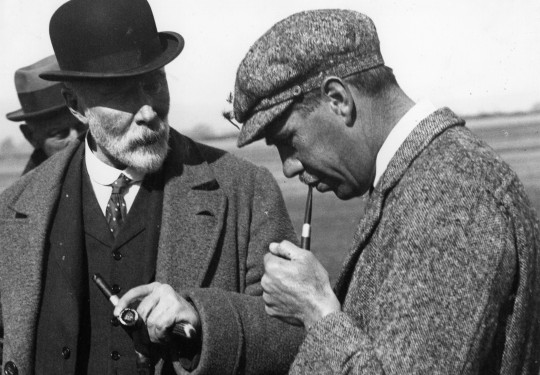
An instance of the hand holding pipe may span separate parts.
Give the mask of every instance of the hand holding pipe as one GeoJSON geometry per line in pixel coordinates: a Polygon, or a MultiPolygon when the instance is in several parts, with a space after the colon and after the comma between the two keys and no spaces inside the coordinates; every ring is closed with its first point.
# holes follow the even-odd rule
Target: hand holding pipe
{"type": "MultiPolygon", "coordinates": [[[[140,323],[139,315],[135,309],[133,309],[128,307],[121,310],[117,320],[125,327],[133,327],[140,323]]],[[[111,303],[114,307],[117,305],[119,300],[118,296],[114,294],[109,286],[101,276],[100,274],[93,274],[93,280],[100,290],[111,303]]],[[[175,324],[172,329],[172,333],[192,340],[196,335],[196,330],[190,323],[183,321],[175,324]]]]}

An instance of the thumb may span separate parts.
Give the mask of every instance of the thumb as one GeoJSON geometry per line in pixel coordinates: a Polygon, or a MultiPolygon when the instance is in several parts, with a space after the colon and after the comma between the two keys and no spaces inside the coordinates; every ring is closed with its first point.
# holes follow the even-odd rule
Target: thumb
{"type": "Polygon", "coordinates": [[[288,241],[285,240],[280,243],[271,243],[269,246],[269,250],[273,255],[289,260],[293,259],[299,249],[297,246],[288,241]]]}

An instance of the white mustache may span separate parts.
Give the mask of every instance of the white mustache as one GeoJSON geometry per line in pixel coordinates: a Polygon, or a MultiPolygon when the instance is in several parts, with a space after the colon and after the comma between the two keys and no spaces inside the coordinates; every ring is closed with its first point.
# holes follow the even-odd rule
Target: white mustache
{"type": "Polygon", "coordinates": [[[138,134],[133,135],[129,141],[130,146],[133,148],[144,146],[152,144],[157,143],[163,140],[167,133],[166,128],[167,127],[166,123],[162,122],[157,130],[152,130],[146,127],[142,126],[139,129],[138,134]]]}

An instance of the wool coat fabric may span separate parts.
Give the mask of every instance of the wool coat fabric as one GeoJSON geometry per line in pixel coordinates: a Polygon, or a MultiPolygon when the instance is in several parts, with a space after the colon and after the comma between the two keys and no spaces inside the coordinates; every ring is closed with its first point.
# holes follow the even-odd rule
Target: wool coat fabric
{"type": "Polygon", "coordinates": [[[342,304],[342,311],[328,315],[311,327],[291,368],[290,374],[537,374],[540,358],[539,303],[540,237],[537,218],[515,173],[484,143],[476,138],[448,108],[435,112],[419,123],[398,150],[381,179],[369,196],[365,215],[360,222],[348,257],[335,287],[336,294],[342,304]]]}
{"type": "Polygon", "coordinates": [[[35,149],[32,153],[23,171],[23,175],[27,173],[37,167],[47,159],[47,155],[45,153],[42,149],[35,149]]]}
{"type": "MultiPolygon", "coordinates": [[[[270,242],[284,239],[297,240],[277,184],[268,171],[219,150],[199,144],[171,129],[170,152],[164,164],[165,182],[161,226],[156,265],[156,280],[170,285],[177,291],[191,300],[200,314],[202,325],[202,349],[199,364],[190,374],[249,374],[286,373],[303,337],[303,332],[266,315],[260,282],[263,273],[263,258],[270,242]]],[[[46,161],[43,165],[24,176],[0,195],[0,295],[3,330],[3,363],[12,362],[20,375],[32,373],[35,354],[36,326],[43,286],[44,250],[47,245],[49,230],[67,166],[79,144],[75,143],[46,161]]],[[[187,373],[180,365],[178,352],[170,351],[176,373],[187,373]]],[[[161,374],[162,361],[156,365],[156,374],[161,374]]]]}

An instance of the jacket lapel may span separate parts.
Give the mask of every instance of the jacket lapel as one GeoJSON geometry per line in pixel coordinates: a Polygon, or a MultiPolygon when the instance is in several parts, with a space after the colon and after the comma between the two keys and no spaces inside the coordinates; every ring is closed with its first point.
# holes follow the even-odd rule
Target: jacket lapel
{"type": "Polygon", "coordinates": [[[51,223],[48,236],[50,248],[48,258],[48,271],[56,269],[62,273],[67,282],[65,290],[57,292],[66,294],[72,297],[74,303],[78,305],[82,299],[82,293],[85,289],[86,283],[86,278],[81,276],[86,274],[84,244],[82,213],[82,167],[85,148],[81,145],[72,157],[65,175],[61,191],[62,195],[59,199],[55,212],[51,214],[51,223]],[[50,262],[56,262],[57,267],[50,267],[50,262]]]}
{"type": "Polygon", "coordinates": [[[391,160],[380,181],[370,194],[365,214],[359,225],[343,267],[335,286],[335,291],[338,298],[342,303],[348,289],[349,283],[359,258],[363,250],[367,245],[381,218],[385,199],[391,190],[398,182],[412,163],[437,136],[450,127],[464,125],[464,121],[458,117],[449,108],[441,108],[422,120],[405,140],[391,160]]]}
{"type": "Polygon", "coordinates": [[[47,231],[50,225],[52,216],[61,188],[61,183],[70,159],[80,143],[75,142],[65,150],[46,162],[39,168],[26,175],[18,182],[22,187],[19,194],[12,199],[8,206],[13,212],[13,218],[4,220],[0,228],[0,238],[9,240],[9,243],[3,243],[0,259],[2,279],[2,306],[6,340],[10,343],[9,347],[18,352],[4,354],[20,359],[29,365],[33,362],[33,353],[31,349],[36,330],[39,305],[42,292],[43,258],[47,237],[47,231]]]}
{"type": "Polygon", "coordinates": [[[161,234],[159,242],[156,269],[156,280],[169,283],[179,288],[204,286],[205,276],[209,267],[222,232],[227,204],[227,200],[207,163],[200,154],[194,143],[173,132],[171,139],[171,146],[170,153],[164,165],[165,181],[161,227],[161,234]]]}

